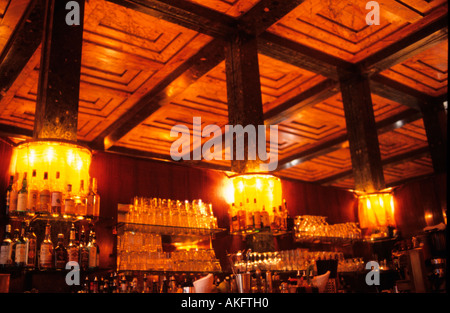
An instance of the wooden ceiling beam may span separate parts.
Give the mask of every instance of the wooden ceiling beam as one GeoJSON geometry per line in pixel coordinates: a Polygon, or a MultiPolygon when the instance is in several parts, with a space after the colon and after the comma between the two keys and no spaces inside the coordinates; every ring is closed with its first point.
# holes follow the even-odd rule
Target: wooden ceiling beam
{"type": "Polygon", "coordinates": [[[268,111],[264,115],[264,120],[265,124],[270,125],[278,124],[290,117],[302,111],[328,99],[339,92],[339,84],[335,81],[331,79],[327,79],[323,81],[286,101],[283,103],[268,111]]]}
{"type": "MultiPolygon", "coordinates": [[[[346,134],[318,145],[312,148],[293,155],[280,161],[277,171],[289,168],[307,161],[327,154],[338,150],[348,146],[347,136],[346,134]]],[[[420,112],[413,109],[409,109],[376,123],[376,127],[378,135],[385,133],[404,126],[405,125],[421,118],[423,116],[420,112]]]]}
{"type": "Polygon", "coordinates": [[[443,41],[448,39],[448,13],[446,12],[437,17],[431,14],[423,18],[422,24],[428,23],[423,27],[405,37],[378,51],[364,59],[359,64],[364,73],[368,74],[369,76],[387,69],[408,59],[443,41]],[[429,23],[427,19],[433,19],[429,23]]]}
{"type": "Polygon", "coordinates": [[[0,58],[0,101],[9,88],[10,88],[41,43],[43,33],[45,0],[32,0],[28,5],[23,15],[19,21],[12,34],[2,51],[0,58]]]}
{"type": "MultiPolygon", "coordinates": [[[[385,159],[381,161],[383,168],[384,169],[392,167],[396,165],[414,160],[426,155],[429,153],[428,147],[422,147],[417,149],[385,159]]],[[[353,176],[353,170],[348,170],[342,172],[320,180],[315,181],[313,182],[322,185],[330,185],[335,182],[350,178],[353,176]]]]}
{"type": "Polygon", "coordinates": [[[184,0],[106,0],[108,1],[131,9],[187,28],[205,34],[215,37],[228,37],[229,34],[235,31],[237,22],[235,18],[206,7],[184,0]]]}
{"type": "Polygon", "coordinates": [[[224,48],[225,43],[220,39],[213,39],[188,60],[182,64],[139,100],[136,104],[105,130],[93,141],[93,146],[101,150],[111,148],[113,145],[130,131],[144,121],[162,106],[169,103],[176,96],[182,92],[204,75],[223,61],[225,57],[224,48]]]}

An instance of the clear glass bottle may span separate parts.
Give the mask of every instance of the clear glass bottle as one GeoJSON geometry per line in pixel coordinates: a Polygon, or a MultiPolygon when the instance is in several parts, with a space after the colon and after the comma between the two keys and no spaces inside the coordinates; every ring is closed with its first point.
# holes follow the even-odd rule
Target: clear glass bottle
{"type": "Polygon", "coordinates": [[[11,226],[10,224],[6,225],[6,226],[4,238],[1,244],[0,249],[0,268],[4,268],[3,269],[11,267],[13,265],[12,254],[12,248],[13,246],[11,236],[11,226]]]}
{"type": "Polygon", "coordinates": [[[39,198],[39,213],[50,213],[50,203],[51,199],[50,188],[48,180],[48,172],[44,172],[44,174],[42,186],[40,189],[39,198]]]}
{"type": "Polygon", "coordinates": [[[64,214],[70,216],[75,214],[75,202],[74,198],[72,194],[72,186],[71,184],[67,184],[66,188],[66,192],[64,198],[64,214]]]}
{"type": "Polygon", "coordinates": [[[66,264],[68,261],[68,255],[66,247],[64,245],[64,234],[60,233],[59,235],[58,233],[58,241],[56,246],[54,250],[55,268],[61,270],[65,269],[66,264]]]}
{"type": "Polygon", "coordinates": [[[49,223],[47,223],[45,230],[45,235],[44,239],[41,244],[40,248],[39,261],[39,266],[41,270],[49,269],[53,268],[53,259],[54,251],[53,244],[51,240],[51,227],[49,223]]]}
{"type": "Polygon", "coordinates": [[[253,208],[254,224],[254,228],[257,229],[261,229],[261,213],[258,207],[257,203],[257,199],[255,197],[254,199],[253,208]]]}
{"type": "Polygon", "coordinates": [[[86,216],[89,217],[93,217],[94,215],[94,205],[95,195],[93,189],[92,178],[88,188],[88,192],[86,198],[86,216]]]}
{"type": "Polygon", "coordinates": [[[100,196],[98,192],[98,187],[97,180],[96,178],[92,178],[92,188],[94,195],[93,214],[94,217],[98,217],[100,214],[100,196]]]}
{"type": "Polygon", "coordinates": [[[261,222],[262,228],[266,228],[270,227],[270,218],[268,213],[265,209],[265,208],[264,204],[261,213],[261,222]]]}
{"type": "Polygon", "coordinates": [[[57,170],[55,180],[51,193],[51,213],[54,215],[59,215],[61,214],[62,202],[62,191],[60,177],[60,172],[58,171],[57,170]]]}
{"type": "Polygon", "coordinates": [[[32,172],[32,177],[31,177],[29,186],[28,191],[28,212],[34,214],[38,209],[39,189],[38,191],[36,177],[37,173],[35,169],[32,172]]]}
{"type": "Polygon", "coordinates": [[[17,206],[17,214],[22,215],[26,214],[28,209],[27,210],[28,202],[28,197],[27,178],[27,174],[25,171],[24,176],[22,182],[22,188],[18,191],[17,206]]]}
{"type": "Polygon", "coordinates": [[[76,215],[83,216],[87,215],[86,214],[86,197],[84,187],[84,180],[81,180],[80,182],[80,186],[78,194],[75,197],[75,209],[76,215]]]}
{"type": "Polygon", "coordinates": [[[99,257],[98,252],[99,254],[99,248],[97,243],[96,242],[96,237],[95,232],[91,230],[90,235],[90,239],[88,244],[89,256],[89,269],[93,270],[98,268],[99,261],[99,257]]]}

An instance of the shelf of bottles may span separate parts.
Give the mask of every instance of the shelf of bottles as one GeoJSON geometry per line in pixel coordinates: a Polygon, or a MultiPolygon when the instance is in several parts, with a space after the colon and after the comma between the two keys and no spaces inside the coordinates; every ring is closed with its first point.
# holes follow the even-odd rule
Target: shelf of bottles
{"type": "Polygon", "coordinates": [[[362,241],[361,230],[356,223],[352,222],[329,224],[324,216],[303,215],[301,216],[296,216],[294,220],[294,233],[295,241],[299,243],[350,243],[358,241],[362,241]]]}
{"type": "Polygon", "coordinates": [[[45,222],[45,234],[36,234],[34,224],[28,220],[20,223],[22,224],[12,232],[12,225],[7,223],[4,238],[1,245],[0,264],[0,269],[3,271],[25,270],[30,271],[56,271],[66,270],[66,265],[70,262],[76,262],[80,270],[86,271],[99,269],[99,262],[100,250],[96,240],[96,235],[92,224],[86,226],[76,222],[67,227],[66,222],[58,223],[54,224],[55,232],[49,221],[45,222]],[[69,235],[67,236],[67,228],[69,228],[69,235]]]}
{"type": "Polygon", "coordinates": [[[212,236],[225,230],[217,227],[217,219],[212,212],[212,205],[201,200],[185,201],[157,198],[135,197],[132,205],[119,205],[118,210],[119,215],[117,228],[118,238],[118,250],[117,265],[119,271],[160,271],[183,272],[217,272],[221,271],[220,263],[216,257],[211,245],[212,236]],[[163,251],[163,236],[170,236],[172,245],[171,251],[163,251]]]}
{"type": "Polygon", "coordinates": [[[10,182],[6,192],[6,215],[14,219],[27,219],[40,218],[53,219],[64,218],[69,219],[98,218],[100,209],[100,197],[97,191],[97,180],[89,176],[89,169],[91,161],[91,151],[87,148],[72,142],[45,140],[39,141],[24,142],[14,148],[10,166],[10,182]]]}
{"type": "Polygon", "coordinates": [[[230,224],[230,233],[234,235],[265,234],[270,234],[275,236],[279,236],[292,233],[294,226],[294,220],[288,213],[286,201],[284,200],[282,205],[278,206],[278,210],[274,206],[270,215],[263,204],[259,210],[259,205],[256,198],[251,201],[247,197],[245,203],[240,202],[238,207],[233,203],[232,203],[229,210],[230,224]]]}

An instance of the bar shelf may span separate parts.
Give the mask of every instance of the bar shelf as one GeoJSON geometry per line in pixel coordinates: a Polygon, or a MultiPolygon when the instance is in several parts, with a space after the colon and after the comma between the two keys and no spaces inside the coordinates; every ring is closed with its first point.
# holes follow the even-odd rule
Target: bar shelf
{"type": "Polygon", "coordinates": [[[125,227],[129,228],[128,230],[135,228],[136,231],[143,231],[151,233],[157,233],[163,235],[176,236],[174,235],[192,236],[213,235],[224,232],[227,229],[223,228],[195,228],[179,226],[160,225],[139,223],[122,222],[118,222],[116,226],[118,230],[119,230],[125,227]]]}

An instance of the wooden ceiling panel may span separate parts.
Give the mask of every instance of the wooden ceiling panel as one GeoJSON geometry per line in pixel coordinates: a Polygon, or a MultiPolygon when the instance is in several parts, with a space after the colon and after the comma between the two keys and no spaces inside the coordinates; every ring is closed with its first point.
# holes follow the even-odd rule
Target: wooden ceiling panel
{"type": "MultiPolygon", "coordinates": [[[[269,31],[278,35],[330,54],[350,62],[357,62],[418,29],[414,23],[421,24],[434,20],[434,16],[426,17],[430,10],[445,4],[446,0],[432,1],[411,1],[412,5],[403,1],[387,0],[380,2],[380,25],[367,25],[366,16],[370,11],[365,8],[368,1],[360,0],[351,2],[334,0],[327,1],[313,0],[307,0],[269,28],[269,31]]],[[[440,13],[447,13],[447,8],[440,13]]]]}
{"type": "Polygon", "coordinates": [[[439,96],[447,93],[448,79],[448,39],[407,60],[388,69],[379,73],[382,75],[411,87],[432,96],[439,96]]]}
{"type": "Polygon", "coordinates": [[[238,17],[245,13],[252,8],[255,4],[259,2],[259,0],[189,0],[189,1],[209,8],[234,17],[238,17]]]}
{"type": "Polygon", "coordinates": [[[391,185],[416,177],[424,176],[425,175],[429,175],[433,173],[433,168],[431,159],[429,155],[419,158],[415,159],[409,162],[400,163],[390,167],[384,168],[384,175],[386,184],[391,185]]]}

